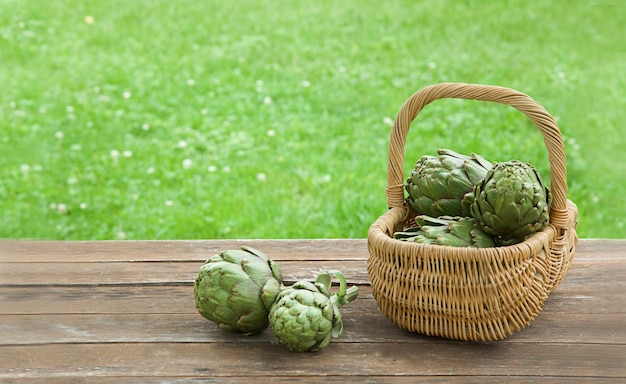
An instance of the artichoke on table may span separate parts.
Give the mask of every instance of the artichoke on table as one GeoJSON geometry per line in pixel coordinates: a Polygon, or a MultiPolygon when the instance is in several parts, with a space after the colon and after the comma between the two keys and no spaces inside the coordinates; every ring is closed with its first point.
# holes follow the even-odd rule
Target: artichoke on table
{"type": "Polygon", "coordinates": [[[482,180],[492,166],[491,162],[476,154],[469,156],[463,155],[448,149],[438,149],[438,156],[423,156],[417,161],[410,177],[406,180],[405,187],[408,195],[406,200],[410,207],[418,213],[433,217],[446,216],[469,216],[469,207],[473,199],[474,186],[478,181],[482,180]]]}
{"type": "Polygon", "coordinates": [[[211,257],[201,266],[194,282],[194,293],[197,309],[202,316],[218,324],[221,329],[239,332],[248,335],[254,334],[262,331],[269,326],[268,315],[270,309],[281,289],[282,281],[279,266],[263,253],[251,247],[242,247],[241,250],[225,250],[211,257]]]}
{"type": "Polygon", "coordinates": [[[298,281],[291,286],[282,289],[269,313],[269,320],[274,333],[277,339],[291,350],[299,352],[310,351],[317,351],[326,347],[330,343],[331,339],[339,337],[343,331],[343,324],[339,307],[355,299],[358,294],[358,287],[354,286],[346,289],[346,281],[344,275],[338,271],[329,271],[318,276],[314,283],[307,281],[298,281]],[[331,274],[338,278],[340,282],[339,291],[331,296],[329,289],[331,285],[331,274]]]}
{"type": "Polygon", "coordinates": [[[551,202],[551,195],[549,190],[544,184],[538,172],[532,165],[515,160],[504,162],[496,163],[483,180],[476,184],[474,190],[474,201],[470,207],[471,215],[480,222],[484,231],[494,236],[497,245],[510,245],[522,242],[536,232],[546,227],[549,221],[549,210],[551,202]]]}

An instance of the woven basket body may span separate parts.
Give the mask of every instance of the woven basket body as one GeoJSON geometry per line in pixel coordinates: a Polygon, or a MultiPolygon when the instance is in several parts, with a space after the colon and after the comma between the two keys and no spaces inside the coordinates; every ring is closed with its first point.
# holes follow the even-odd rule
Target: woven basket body
{"type": "Polygon", "coordinates": [[[427,87],[417,92],[408,99],[399,112],[394,124],[389,149],[387,200],[389,210],[372,224],[368,233],[368,269],[374,297],[383,314],[398,326],[409,331],[453,339],[482,341],[503,339],[527,326],[540,312],[549,293],[558,286],[570,266],[578,239],[575,231],[578,214],[576,205],[567,199],[565,157],[562,137],[555,121],[544,108],[528,96],[511,89],[492,86],[455,83],[443,83],[427,87]],[[511,106],[524,113],[542,133],[550,162],[550,186],[553,197],[550,213],[550,225],[525,241],[516,245],[490,248],[452,247],[401,241],[393,238],[394,232],[408,226],[413,218],[405,203],[403,184],[404,180],[403,170],[404,148],[410,124],[424,106],[435,100],[445,98],[469,99],[502,103],[511,106]]]}

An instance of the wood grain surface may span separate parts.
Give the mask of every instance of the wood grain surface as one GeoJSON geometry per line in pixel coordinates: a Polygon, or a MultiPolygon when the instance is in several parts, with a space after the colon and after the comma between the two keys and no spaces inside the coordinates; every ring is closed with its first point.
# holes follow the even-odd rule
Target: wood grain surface
{"type": "Polygon", "coordinates": [[[625,382],[626,377],[626,240],[582,239],[578,245],[574,263],[561,285],[550,295],[542,312],[530,326],[502,341],[492,342],[459,342],[410,333],[398,328],[381,314],[371,294],[366,268],[368,254],[366,239],[323,240],[116,241],[73,242],[0,240],[0,382],[65,383],[69,382],[118,383],[162,382],[173,383],[194,382],[198,379],[230,383],[267,382],[445,382],[481,383],[490,382],[625,382]],[[198,269],[208,257],[225,249],[237,249],[243,245],[251,246],[264,252],[279,264],[287,285],[301,279],[312,280],[324,269],[340,269],[346,276],[349,284],[359,285],[360,295],[355,301],[341,308],[345,333],[320,352],[313,353],[295,353],[278,343],[269,328],[258,335],[248,337],[220,330],[196,312],[193,294],[193,280],[198,269]]]}

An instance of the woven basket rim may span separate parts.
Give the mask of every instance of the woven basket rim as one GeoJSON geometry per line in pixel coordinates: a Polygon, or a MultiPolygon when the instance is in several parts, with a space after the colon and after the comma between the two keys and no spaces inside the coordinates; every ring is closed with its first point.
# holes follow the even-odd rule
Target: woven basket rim
{"type": "MultiPolygon", "coordinates": [[[[370,227],[368,234],[368,240],[380,240],[379,246],[386,248],[392,248],[401,254],[408,253],[426,255],[435,250],[446,255],[445,257],[462,261],[474,260],[478,261],[483,260],[506,259],[514,255],[535,254],[547,244],[551,244],[559,234],[559,228],[550,224],[524,241],[516,244],[503,246],[481,248],[471,247],[459,247],[412,242],[394,239],[392,231],[384,229],[405,222],[405,208],[393,207],[378,218],[370,227]],[[382,224],[381,220],[389,220],[390,225],[382,224]],[[531,252],[525,252],[530,248],[531,252]]],[[[576,205],[568,199],[568,213],[570,218],[567,229],[574,229],[575,224],[578,213],[576,205]]]]}

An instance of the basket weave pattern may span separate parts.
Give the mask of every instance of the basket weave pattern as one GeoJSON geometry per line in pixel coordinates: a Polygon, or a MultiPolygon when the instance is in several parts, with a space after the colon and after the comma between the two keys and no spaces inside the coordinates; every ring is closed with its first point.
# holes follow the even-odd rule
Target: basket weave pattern
{"type": "Polygon", "coordinates": [[[572,261],[577,241],[576,228],[578,213],[576,205],[566,198],[567,190],[564,145],[558,126],[552,116],[540,105],[527,95],[511,89],[493,86],[457,83],[441,83],[424,88],[411,96],[400,109],[395,121],[389,146],[387,202],[390,209],[372,224],[368,233],[368,269],[374,297],[383,314],[400,327],[409,331],[459,340],[500,340],[525,327],[539,314],[548,295],[562,280],[572,261]],[[393,238],[394,232],[409,226],[415,214],[405,205],[403,165],[405,145],[409,127],[422,108],[436,99],[455,98],[495,102],[509,105],[524,113],[540,131],[543,136],[550,164],[550,186],[553,197],[550,213],[550,225],[522,243],[509,246],[486,248],[452,247],[400,241],[393,238]]]}

